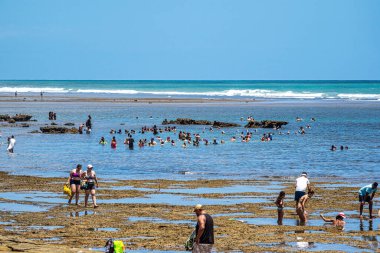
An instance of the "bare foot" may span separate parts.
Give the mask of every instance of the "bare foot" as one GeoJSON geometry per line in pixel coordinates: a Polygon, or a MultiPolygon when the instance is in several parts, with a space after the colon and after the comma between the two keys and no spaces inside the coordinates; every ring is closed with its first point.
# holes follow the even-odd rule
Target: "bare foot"
{"type": "Polygon", "coordinates": [[[98,208],[99,206],[98,205],[94,205],[94,208],[98,208]]]}

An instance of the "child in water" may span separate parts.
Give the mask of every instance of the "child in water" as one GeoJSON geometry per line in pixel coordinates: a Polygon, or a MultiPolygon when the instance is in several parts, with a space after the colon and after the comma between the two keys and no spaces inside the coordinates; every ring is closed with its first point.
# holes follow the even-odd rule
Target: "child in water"
{"type": "Polygon", "coordinates": [[[283,207],[284,209],[284,204],[285,192],[283,191],[281,191],[275,202],[275,203],[277,207],[278,215],[278,219],[277,221],[278,225],[282,225],[283,215],[284,217],[284,212],[283,207]]]}
{"type": "Polygon", "coordinates": [[[297,206],[296,211],[299,216],[301,223],[305,223],[307,220],[307,213],[305,209],[305,205],[308,200],[314,195],[314,191],[312,190],[311,190],[307,193],[309,194],[304,195],[300,198],[298,203],[297,206]]]}

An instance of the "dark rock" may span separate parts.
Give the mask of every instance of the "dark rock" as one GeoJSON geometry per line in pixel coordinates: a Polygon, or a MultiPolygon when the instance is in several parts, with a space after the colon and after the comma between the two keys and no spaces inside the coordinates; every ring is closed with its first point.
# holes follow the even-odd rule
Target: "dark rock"
{"type": "Polygon", "coordinates": [[[31,121],[29,120],[33,117],[31,115],[21,114],[17,114],[14,116],[4,115],[0,115],[0,121],[8,121],[13,120],[18,122],[23,121],[31,121]]]}
{"type": "Polygon", "coordinates": [[[70,128],[55,126],[47,126],[45,127],[40,127],[41,132],[47,134],[78,134],[79,132],[77,128],[70,128]]]}
{"type": "Polygon", "coordinates": [[[284,125],[286,125],[289,123],[285,121],[276,121],[268,120],[264,120],[262,121],[249,121],[245,126],[245,128],[280,128],[284,125]]]}
{"type": "Polygon", "coordinates": [[[10,117],[16,121],[29,121],[32,117],[31,115],[21,114],[16,114],[16,115],[12,117],[10,117]]]}
{"type": "Polygon", "coordinates": [[[10,118],[9,120],[8,118],[8,123],[12,123],[11,124],[16,122],[14,119],[10,118]]]}
{"type": "Polygon", "coordinates": [[[215,127],[239,127],[240,125],[233,123],[220,122],[216,121],[213,122],[205,120],[195,120],[187,118],[177,118],[176,120],[172,120],[168,121],[166,118],[162,123],[162,125],[174,124],[181,125],[211,125],[215,127]]]}
{"type": "Polygon", "coordinates": [[[30,127],[30,125],[26,123],[23,123],[19,126],[24,127],[30,127]]]}
{"type": "Polygon", "coordinates": [[[76,124],[72,123],[68,122],[70,123],[66,123],[63,125],[68,126],[76,126],[74,125],[76,124]]]}
{"type": "Polygon", "coordinates": [[[234,123],[230,123],[222,122],[214,121],[213,126],[214,127],[223,127],[221,128],[226,127],[240,127],[241,125],[234,123]]]}
{"type": "Polygon", "coordinates": [[[11,117],[8,115],[0,115],[0,121],[8,121],[11,117]]]}
{"type": "Polygon", "coordinates": [[[58,125],[57,123],[53,122],[49,125],[55,126],[58,125]]]}
{"type": "Polygon", "coordinates": [[[41,132],[37,130],[32,130],[34,131],[28,132],[33,134],[37,133],[41,133],[41,132]]]}

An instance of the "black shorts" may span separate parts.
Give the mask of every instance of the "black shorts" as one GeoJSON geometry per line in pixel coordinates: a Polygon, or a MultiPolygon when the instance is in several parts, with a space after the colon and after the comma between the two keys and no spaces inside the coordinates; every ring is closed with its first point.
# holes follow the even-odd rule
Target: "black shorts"
{"type": "Polygon", "coordinates": [[[96,188],[94,183],[87,183],[86,191],[87,190],[91,190],[96,188]]]}
{"type": "Polygon", "coordinates": [[[70,185],[74,185],[72,184],[76,185],[80,185],[81,184],[81,180],[70,180],[70,185]]]}
{"type": "Polygon", "coordinates": [[[300,198],[306,194],[306,192],[300,191],[296,191],[295,194],[295,199],[293,200],[298,201],[299,201],[300,198]]]}
{"type": "Polygon", "coordinates": [[[365,196],[359,195],[359,202],[364,202],[362,201],[366,202],[370,202],[371,200],[370,196],[368,195],[365,199],[365,196]]]}

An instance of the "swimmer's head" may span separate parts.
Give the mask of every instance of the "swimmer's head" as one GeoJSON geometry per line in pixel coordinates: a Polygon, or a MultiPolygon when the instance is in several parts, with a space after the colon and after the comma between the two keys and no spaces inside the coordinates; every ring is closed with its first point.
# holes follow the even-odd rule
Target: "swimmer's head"
{"type": "Polygon", "coordinates": [[[372,184],[372,188],[375,189],[377,188],[378,184],[379,183],[375,182],[372,184]]]}

